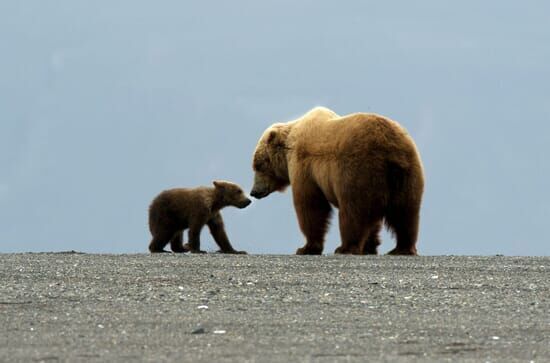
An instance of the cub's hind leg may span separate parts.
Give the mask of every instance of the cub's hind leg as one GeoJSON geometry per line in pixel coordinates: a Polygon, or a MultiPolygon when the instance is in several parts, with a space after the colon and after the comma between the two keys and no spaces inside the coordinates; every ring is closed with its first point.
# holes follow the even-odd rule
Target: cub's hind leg
{"type": "Polygon", "coordinates": [[[181,230],[175,233],[170,241],[171,250],[174,252],[179,253],[184,253],[189,251],[189,249],[184,246],[183,243],[183,231],[181,230]]]}

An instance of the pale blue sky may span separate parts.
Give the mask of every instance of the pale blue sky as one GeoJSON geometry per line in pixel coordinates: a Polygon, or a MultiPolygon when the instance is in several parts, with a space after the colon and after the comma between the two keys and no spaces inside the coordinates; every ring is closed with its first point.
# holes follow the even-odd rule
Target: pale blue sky
{"type": "MultiPolygon", "coordinates": [[[[425,165],[426,186],[418,248],[421,254],[550,255],[550,189],[550,3],[543,1],[508,2],[498,1],[353,1],[345,2],[289,1],[266,2],[252,1],[35,1],[0,1],[0,252],[75,250],[106,253],[145,252],[150,238],[147,223],[147,206],[157,193],[169,187],[208,185],[215,179],[233,180],[249,191],[252,184],[251,156],[261,132],[273,122],[290,120],[317,105],[324,105],[341,114],[363,111],[384,114],[402,123],[416,140],[425,165]]],[[[304,243],[294,213],[290,191],[258,201],[245,210],[225,209],[223,213],[233,246],[254,253],[292,253],[304,243]]],[[[324,252],[332,252],[340,243],[335,219],[324,252]]],[[[206,229],[202,235],[205,249],[215,249],[206,229]]],[[[385,234],[381,252],[390,250],[395,243],[385,234]]]]}

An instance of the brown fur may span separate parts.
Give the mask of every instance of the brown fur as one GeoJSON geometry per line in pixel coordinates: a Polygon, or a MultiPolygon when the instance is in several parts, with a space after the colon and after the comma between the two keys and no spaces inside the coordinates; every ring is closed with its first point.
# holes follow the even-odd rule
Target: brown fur
{"type": "Polygon", "coordinates": [[[170,242],[172,252],[181,252],[204,253],[200,248],[200,233],[205,223],[209,227],[211,234],[223,253],[236,253],[243,254],[247,252],[234,250],[226,234],[220,210],[226,206],[235,206],[239,208],[243,208],[249,205],[251,201],[247,198],[240,187],[233,183],[222,181],[213,181],[214,187],[200,187],[192,189],[180,188],[163,191],[153,201],[149,209],[149,226],[153,238],[149,246],[150,252],[165,252],[164,247],[170,242]],[[183,233],[184,229],[189,229],[189,242],[183,246],[183,233]]]}
{"type": "Polygon", "coordinates": [[[416,245],[419,221],[419,216],[424,184],[423,169],[419,154],[414,142],[405,129],[396,122],[376,114],[358,113],[340,117],[326,108],[316,108],[297,120],[283,124],[275,124],[266,130],[259,141],[254,154],[253,167],[255,171],[254,186],[250,195],[260,199],[277,190],[283,190],[287,185],[292,185],[294,204],[300,226],[306,238],[306,243],[296,254],[322,254],[324,239],[333,205],[339,209],[341,244],[334,253],[357,254],[376,254],[380,242],[379,233],[383,221],[396,237],[397,245],[389,254],[417,255],[416,245]]]}

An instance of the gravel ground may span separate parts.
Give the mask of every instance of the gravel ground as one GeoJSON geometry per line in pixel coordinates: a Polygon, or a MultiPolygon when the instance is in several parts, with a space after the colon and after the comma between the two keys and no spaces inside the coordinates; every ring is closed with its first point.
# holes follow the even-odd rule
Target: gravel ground
{"type": "Polygon", "coordinates": [[[102,361],[277,362],[344,362],[377,361],[388,362],[431,361],[550,362],[550,257],[428,257],[358,256],[188,255],[174,254],[104,255],[69,253],[0,254],[0,361],[45,361],[102,361]]]}

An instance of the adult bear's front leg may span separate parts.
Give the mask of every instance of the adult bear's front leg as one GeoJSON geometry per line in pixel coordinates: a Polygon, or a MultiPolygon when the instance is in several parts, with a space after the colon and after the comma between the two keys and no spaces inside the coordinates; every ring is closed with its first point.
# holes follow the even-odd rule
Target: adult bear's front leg
{"type": "Polygon", "coordinates": [[[295,209],[301,230],[306,238],[306,244],[297,250],[295,254],[302,255],[318,255],[322,254],[324,245],[324,238],[328,228],[328,224],[332,209],[329,203],[319,188],[315,185],[306,185],[295,182],[293,185],[293,196],[295,209]]]}

